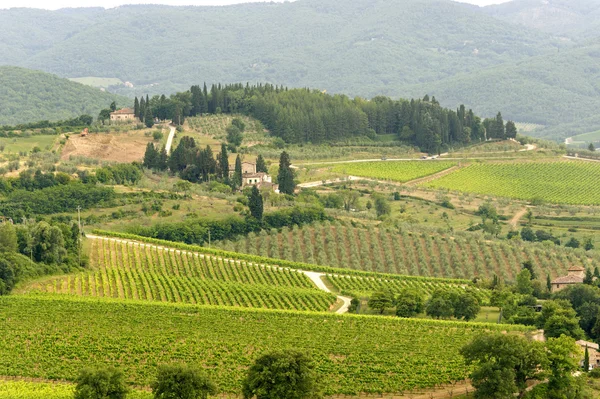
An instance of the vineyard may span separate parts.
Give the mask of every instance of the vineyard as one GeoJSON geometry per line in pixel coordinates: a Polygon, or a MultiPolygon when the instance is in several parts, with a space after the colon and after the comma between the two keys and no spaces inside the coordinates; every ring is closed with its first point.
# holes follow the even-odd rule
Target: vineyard
{"type": "Polygon", "coordinates": [[[349,163],[339,164],[332,167],[332,171],[346,175],[351,175],[384,180],[388,180],[402,183],[421,178],[437,173],[455,166],[455,163],[435,160],[430,160],[426,161],[407,161],[399,162],[395,161],[381,162],[369,162],[349,163]]]}
{"type": "Polygon", "coordinates": [[[550,203],[592,205],[600,205],[600,189],[596,184],[600,176],[600,165],[594,162],[565,161],[561,162],[491,163],[474,164],[442,177],[424,184],[427,187],[524,200],[539,199],[550,203]]]}
{"type": "Polygon", "coordinates": [[[600,258],[595,253],[591,263],[584,251],[555,246],[550,250],[542,244],[534,244],[518,242],[489,242],[479,235],[457,233],[454,237],[415,229],[390,230],[374,228],[364,229],[345,224],[327,222],[301,228],[283,228],[280,232],[273,230],[269,233],[251,234],[237,241],[226,241],[215,244],[221,248],[231,251],[348,269],[417,276],[471,279],[475,276],[490,278],[495,274],[504,279],[510,280],[514,278],[526,260],[531,260],[538,274],[544,276],[548,273],[553,277],[563,275],[570,266],[600,266],[600,258]]]}
{"type": "MultiPolygon", "coordinates": [[[[6,381],[0,380],[0,399],[72,399],[74,392],[74,385],[61,383],[61,384],[33,382],[11,381],[6,381]]],[[[133,390],[127,396],[128,399],[152,399],[152,393],[133,390]]]]}
{"type": "Polygon", "coordinates": [[[431,387],[464,379],[469,371],[457,351],[477,334],[487,330],[504,330],[525,331],[526,327],[457,322],[344,315],[256,309],[202,307],[187,305],[93,298],[54,296],[13,296],[0,297],[0,335],[0,375],[73,380],[82,367],[95,365],[118,366],[135,386],[148,386],[154,377],[157,365],[175,361],[182,361],[202,367],[219,386],[222,392],[239,393],[244,371],[256,358],[267,351],[292,348],[311,352],[326,394],[356,394],[362,392],[400,392],[420,387],[431,387]]]}
{"type": "Polygon", "coordinates": [[[264,267],[248,263],[195,254],[188,252],[159,249],[154,247],[108,240],[92,240],[90,255],[90,271],[37,281],[24,288],[24,292],[36,291],[41,292],[139,300],[213,305],[320,311],[327,311],[335,301],[335,296],[319,290],[304,274],[292,270],[264,267]]]}

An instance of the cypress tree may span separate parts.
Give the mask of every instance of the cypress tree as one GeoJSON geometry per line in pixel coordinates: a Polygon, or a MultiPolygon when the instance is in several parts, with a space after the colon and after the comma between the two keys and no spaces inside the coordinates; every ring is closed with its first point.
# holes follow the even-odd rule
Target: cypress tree
{"type": "Polygon", "coordinates": [[[138,99],[136,95],[134,102],[134,115],[136,118],[140,118],[140,104],[138,99]]]}
{"type": "Polygon", "coordinates": [[[600,278],[600,271],[597,265],[594,269],[594,277],[599,278],[600,278]]]}
{"type": "Polygon", "coordinates": [[[219,161],[220,177],[224,180],[222,181],[226,183],[229,179],[229,170],[228,155],[227,148],[225,143],[222,143],[221,148],[221,152],[219,155],[219,161]]]}
{"type": "Polygon", "coordinates": [[[149,128],[153,127],[154,123],[154,121],[151,110],[149,106],[146,106],[145,109],[144,118],[144,122],[147,128],[149,128]]]}
{"type": "Polygon", "coordinates": [[[255,184],[254,185],[249,196],[249,207],[251,215],[258,220],[262,220],[263,214],[263,198],[255,184]]]}
{"type": "Polygon", "coordinates": [[[156,167],[156,169],[163,171],[167,169],[168,165],[168,155],[164,146],[163,146],[160,151],[158,155],[156,167]]]}
{"type": "Polygon", "coordinates": [[[143,121],[145,114],[146,103],[144,97],[142,96],[140,101],[139,104],[139,112],[138,110],[139,115],[138,116],[140,120],[140,121],[144,122],[143,121]]]}
{"type": "Polygon", "coordinates": [[[279,167],[278,178],[279,189],[281,193],[292,195],[294,194],[295,185],[294,178],[294,174],[291,168],[291,164],[289,156],[287,152],[283,151],[280,157],[279,167]]]}
{"type": "Polygon", "coordinates": [[[589,355],[588,346],[586,345],[585,349],[583,365],[583,371],[587,373],[589,370],[589,355]]]}
{"type": "Polygon", "coordinates": [[[144,167],[148,168],[149,169],[153,169],[157,168],[159,155],[155,148],[153,143],[148,143],[147,146],[144,157],[143,163],[144,167]]]}
{"type": "Polygon", "coordinates": [[[586,268],[585,275],[583,282],[583,283],[588,285],[592,285],[593,281],[593,273],[591,269],[590,268],[586,268]]]}
{"type": "Polygon", "coordinates": [[[259,154],[256,160],[256,171],[259,172],[268,173],[268,169],[265,161],[262,155],[259,154]]]}
{"type": "Polygon", "coordinates": [[[516,138],[517,134],[517,129],[515,123],[512,121],[507,121],[506,126],[506,137],[509,138],[516,138]]]}
{"type": "Polygon", "coordinates": [[[232,184],[235,190],[236,189],[242,186],[242,168],[240,155],[238,154],[236,158],[235,165],[235,169],[234,174],[232,180],[232,184]]]}
{"type": "Polygon", "coordinates": [[[548,292],[551,292],[552,287],[551,284],[551,279],[549,274],[547,274],[546,285],[547,283],[547,288],[548,292]]]}

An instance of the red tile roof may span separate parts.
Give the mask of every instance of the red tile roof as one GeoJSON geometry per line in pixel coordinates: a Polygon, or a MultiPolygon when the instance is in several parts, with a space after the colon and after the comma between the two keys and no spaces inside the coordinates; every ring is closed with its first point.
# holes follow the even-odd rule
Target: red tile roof
{"type": "Polygon", "coordinates": [[[134,110],[130,108],[125,108],[118,110],[111,113],[111,115],[124,114],[134,114],[134,110]]]}

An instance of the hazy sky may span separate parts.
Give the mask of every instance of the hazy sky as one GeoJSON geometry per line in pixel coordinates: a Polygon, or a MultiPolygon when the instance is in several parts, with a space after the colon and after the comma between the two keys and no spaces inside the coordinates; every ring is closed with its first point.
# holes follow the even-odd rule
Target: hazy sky
{"type": "MultiPolygon", "coordinates": [[[[0,8],[25,7],[55,9],[70,7],[85,7],[102,6],[108,8],[114,7],[125,4],[148,4],[152,3],[157,4],[180,5],[223,5],[246,2],[269,1],[273,0],[0,0],[0,8]]],[[[465,2],[480,5],[480,6],[505,2],[511,0],[459,0],[465,2]]],[[[343,0],[347,2],[352,0],[343,0]]]]}

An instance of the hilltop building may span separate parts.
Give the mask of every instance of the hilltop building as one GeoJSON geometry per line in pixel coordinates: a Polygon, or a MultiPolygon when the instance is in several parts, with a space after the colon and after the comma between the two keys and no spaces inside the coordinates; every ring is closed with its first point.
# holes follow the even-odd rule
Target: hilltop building
{"type": "Polygon", "coordinates": [[[553,293],[561,290],[571,285],[576,284],[582,284],[584,280],[585,276],[585,268],[578,266],[573,266],[568,269],[568,275],[566,276],[559,277],[552,281],[551,282],[551,292],[553,293]]]}
{"type": "Polygon", "coordinates": [[[110,120],[113,121],[135,121],[136,119],[135,114],[133,109],[129,108],[125,108],[115,111],[110,114],[110,120]]]}
{"type": "MultiPolygon", "coordinates": [[[[278,192],[278,185],[272,183],[272,179],[270,175],[266,173],[262,172],[257,172],[255,163],[244,161],[246,162],[242,162],[242,188],[255,185],[258,188],[268,188],[278,192]]],[[[230,166],[229,174],[230,178],[235,172],[235,166],[230,166]]]]}

